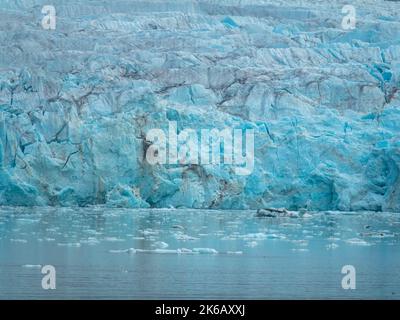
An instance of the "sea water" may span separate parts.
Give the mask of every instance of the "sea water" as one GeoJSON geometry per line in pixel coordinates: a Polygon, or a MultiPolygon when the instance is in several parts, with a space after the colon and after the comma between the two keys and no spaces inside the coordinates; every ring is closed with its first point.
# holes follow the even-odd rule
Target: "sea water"
{"type": "Polygon", "coordinates": [[[318,299],[322,298],[343,299],[367,298],[372,299],[400,299],[400,214],[376,212],[312,212],[301,218],[258,218],[255,211],[171,209],[113,209],[100,207],[80,208],[30,208],[0,207],[0,299],[245,299],[318,299]],[[42,268],[46,265],[54,266],[56,273],[56,290],[44,290],[42,286],[42,268]],[[354,267],[356,288],[345,290],[342,285],[342,268],[349,265],[354,267]]]}

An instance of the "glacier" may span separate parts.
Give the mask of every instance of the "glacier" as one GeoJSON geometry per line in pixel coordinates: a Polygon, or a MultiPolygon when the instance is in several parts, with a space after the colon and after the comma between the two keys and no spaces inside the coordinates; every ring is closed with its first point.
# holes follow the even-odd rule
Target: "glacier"
{"type": "Polygon", "coordinates": [[[400,2],[379,0],[351,0],[356,12],[356,27],[350,31],[342,28],[344,1],[290,0],[286,1],[248,0],[120,0],[107,2],[99,0],[0,0],[0,205],[21,206],[77,206],[100,205],[131,208],[171,208],[254,209],[266,207],[284,207],[291,210],[400,211],[400,2]],[[179,128],[253,128],[256,134],[254,171],[248,176],[236,175],[230,166],[176,165],[150,165],[145,161],[146,133],[153,128],[168,128],[168,121],[176,121],[179,128]],[[56,8],[57,25],[55,30],[44,30],[41,25],[43,6],[51,4],[56,8]]]}

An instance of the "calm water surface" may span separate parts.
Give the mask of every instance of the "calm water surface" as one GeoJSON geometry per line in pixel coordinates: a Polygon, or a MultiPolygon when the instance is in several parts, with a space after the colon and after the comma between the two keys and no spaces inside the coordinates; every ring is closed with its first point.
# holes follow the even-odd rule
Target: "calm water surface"
{"type": "Polygon", "coordinates": [[[94,208],[20,208],[0,207],[0,299],[80,299],[276,299],[280,298],[299,299],[337,298],[342,299],[366,298],[375,299],[400,299],[400,213],[359,213],[313,212],[309,218],[257,218],[254,211],[166,210],[156,209],[138,210],[94,208]],[[42,265],[52,265],[56,268],[57,290],[43,290],[41,286],[41,269],[42,265]],[[342,277],[341,270],[344,265],[353,265],[356,269],[356,290],[344,290],[341,286],[342,277]]]}

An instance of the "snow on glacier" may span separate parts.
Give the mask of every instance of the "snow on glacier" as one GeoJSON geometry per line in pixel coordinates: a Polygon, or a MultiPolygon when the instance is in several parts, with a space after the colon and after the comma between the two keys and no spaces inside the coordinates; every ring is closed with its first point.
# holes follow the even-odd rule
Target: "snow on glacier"
{"type": "Polygon", "coordinates": [[[343,30],[341,26],[343,1],[184,0],[150,1],[51,0],[57,11],[57,30],[43,30],[41,8],[50,1],[22,0],[1,0],[0,8],[0,205],[58,205],[65,206],[99,204],[121,207],[149,207],[238,208],[284,207],[294,210],[304,208],[315,210],[400,210],[400,2],[357,0],[350,3],[358,10],[355,30],[343,30]],[[212,167],[199,165],[177,166],[151,166],[145,160],[145,134],[152,128],[168,128],[168,121],[176,121],[180,128],[250,128],[256,131],[254,172],[248,176],[237,176],[230,166],[212,167]]]}

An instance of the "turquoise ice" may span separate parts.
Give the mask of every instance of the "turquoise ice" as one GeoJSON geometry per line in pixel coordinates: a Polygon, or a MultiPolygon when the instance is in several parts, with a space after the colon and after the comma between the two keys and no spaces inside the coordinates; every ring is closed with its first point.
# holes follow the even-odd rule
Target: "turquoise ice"
{"type": "Polygon", "coordinates": [[[57,12],[57,30],[44,30],[41,26],[43,0],[7,0],[0,3],[0,205],[79,206],[99,204],[116,207],[172,207],[234,209],[254,209],[264,207],[285,207],[289,209],[399,211],[400,204],[400,3],[391,1],[351,1],[357,12],[356,29],[348,31],[341,29],[343,1],[286,1],[278,4],[274,1],[251,0],[241,1],[229,0],[109,1],[52,0],[57,12]],[[256,131],[255,166],[251,176],[237,176],[230,166],[151,166],[144,160],[146,132],[153,128],[167,129],[169,121],[176,121],[180,128],[252,128],[256,131]]]}

